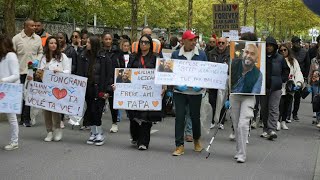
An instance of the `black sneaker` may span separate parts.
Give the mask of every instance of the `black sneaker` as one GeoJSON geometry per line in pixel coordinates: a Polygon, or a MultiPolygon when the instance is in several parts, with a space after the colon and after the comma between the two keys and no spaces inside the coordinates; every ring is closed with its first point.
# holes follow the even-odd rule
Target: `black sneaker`
{"type": "Polygon", "coordinates": [[[22,124],[26,127],[31,127],[31,126],[30,122],[25,122],[22,124]]]}
{"type": "Polygon", "coordinates": [[[294,115],[293,118],[295,121],[299,121],[299,119],[297,115],[294,115]]]}

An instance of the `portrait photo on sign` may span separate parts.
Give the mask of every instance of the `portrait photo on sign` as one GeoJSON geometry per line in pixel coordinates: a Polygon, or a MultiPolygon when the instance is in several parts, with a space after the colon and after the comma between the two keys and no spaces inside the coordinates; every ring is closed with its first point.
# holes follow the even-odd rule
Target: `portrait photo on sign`
{"type": "Polygon", "coordinates": [[[172,73],[173,71],[174,61],[170,60],[172,59],[164,60],[166,59],[162,59],[157,62],[159,63],[157,71],[160,72],[172,73]]]}
{"type": "Polygon", "coordinates": [[[266,46],[265,42],[247,41],[231,41],[230,46],[230,60],[231,58],[229,69],[230,81],[229,81],[231,93],[234,94],[260,95],[265,95],[266,73],[266,46]]]}
{"type": "Polygon", "coordinates": [[[131,69],[116,69],[115,73],[116,83],[131,83],[132,77],[132,73],[131,69]]]}

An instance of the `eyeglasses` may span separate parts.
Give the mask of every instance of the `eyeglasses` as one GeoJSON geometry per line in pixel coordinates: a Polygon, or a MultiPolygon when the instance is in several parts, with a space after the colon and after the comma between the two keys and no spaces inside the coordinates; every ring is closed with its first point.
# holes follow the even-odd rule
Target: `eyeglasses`
{"type": "Polygon", "coordinates": [[[286,49],[281,49],[278,51],[282,52],[286,52],[288,50],[286,49]]]}
{"type": "Polygon", "coordinates": [[[222,45],[226,44],[224,43],[226,42],[218,42],[219,46],[221,44],[222,45]]]}
{"type": "Polygon", "coordinates": [[[149,45],[150,43],[150,41],[145,41],[141,40],[140,43],[141,44],[149,45]]]}

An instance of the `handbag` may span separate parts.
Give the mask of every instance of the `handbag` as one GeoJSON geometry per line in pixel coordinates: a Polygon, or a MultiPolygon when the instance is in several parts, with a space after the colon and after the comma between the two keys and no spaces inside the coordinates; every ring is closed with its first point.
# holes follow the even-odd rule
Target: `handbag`
{"type": "Polygon", "coordinates": [[[305,99],[310,93],[308,89],[308,86],[306,86],[301,90],[301,94],[300,92],[302,99],[305,99]]]}
{"type": "Polygon", "coordinates": [[[320,95],[319,91],[320,87],[320,80],[318,83],[318,90],[317,94],[315,94],[312,100],[313,110],[313,112],[320,112],[320,95]]]}
{"type": "Polygon", "coordinates": [[[291,80],[291,79],[287,81],[285,87],[286,93],[293,93],[294,91],[295,84],[293,80],[291,80]]]}

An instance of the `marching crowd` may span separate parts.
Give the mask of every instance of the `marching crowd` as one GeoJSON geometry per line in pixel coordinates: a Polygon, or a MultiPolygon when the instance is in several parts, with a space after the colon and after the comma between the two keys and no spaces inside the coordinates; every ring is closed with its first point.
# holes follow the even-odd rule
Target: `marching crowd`
{"type": "MultiPolygon", "coordinates": [[[[171,58],[189,61],[206,61],[230,65],[230,53],[228,39],[223,37],[218,38],[214,36],[210,38],[208,43],[198,43],[198,36],[189,30],[185,31],[180,40],[174,36],[170,38],[170,43],[166,43],[164,37],[153,39],[152,30],[146,27],[142,30],[140,40],[133,43],[127,35],[118,36],[106,32],[101,35],[94,35],[85,30],[72,32],[70,40],[67,35],[70,32],[60,32],[55,35],[51,35],[45,31],[41,22],[29,19],[24,22],[24,29],[16,35],[12,39],[5,35],[0,35],[0,83],[23,83],[26,87],[29,81],[42,81],[43,70],[50,70],[56,73],[68,73],[88,78],[85,97],[86,106],[81,129],[90,129],[90,134],[86,143],[99,146],[104,144],[105,134],[102,127],[102,117],[107,100],[111,111],[112,125],[110,132],[114,133],[118,132],[118,122],[121,117],[121,112],[113,108],[113,93],[116,88],[114,80],[114,68],[156,68],[156,58],[163,57],[162,49],[168,49],[172,50],[171,58]],[[29,74],[30,61],[38,69],[33,73],[29,74]],[[129,55],[129,61],[125,62],[125,55],[129,55]]],[[[183,86],[163,86],[162,95],[164,99],[172,97],[175,114],[175,143],[176,147],[172,155],[179,156],[184,154],[184,141],[194,142],[194,151],[201,152],[203,148],[200,140],[201,136],[200,110],[203,95],[208,94],[210,104],[213,112],[210,129],[217,128],[224,129],[225,113],[230,110],[232,122],[232,132],[229,138],[236,141],[236,151],[234,157],[238,163],[246,162],[246,147],[250,128],[263,127],[262,137],[273,141],[277,136],[276,130],[289,130],[288,123],[299,120],[298,114],[301,98],[305,98],[308,94],[312,94],[314,118],[316,126],[320,128],[319,90],[320,35],[317,39],[317,43],[312,47],[302,46],[301,39],[295,36],[289,42],[279,43],[272,37],[266,38],[266,94],[261,96],[249,95],[230,94],[227,86],[225,90],[183,86]]],[[[147,150],[149,146],[151,126],[155,123],[162,120],[166,111],[139,111],[127,110],[126,114],[130,121],[131,143],[141,150],[147,150]]],[[[18,148],[19,125],[30,127],[35,123],[35,119],[32,115],[29,107],[23,100],[21,119],[18,124],[17,114],[6,114],[10,125],[11,141],[4,149],[13,150],[18,148]]],[[[43,110],[47,135],[43,140],[47,142],[61,140],[63,136],[64,120],[69,117],[56,112],[43,110]]],[[[253,61],[257,58],[257,54],[249,48],[245,48],[242,58],[239,62],[243,68],[248,70],[238,74],[239,80],[235,83],[243,89],[250,88],[244,83],[252,80],[249,75],[252,71],[247,62],[253,61]]],[[[258,40],[255,34],[247,32],[241,35],[241,40],[252,41],[258,40]]]]}

